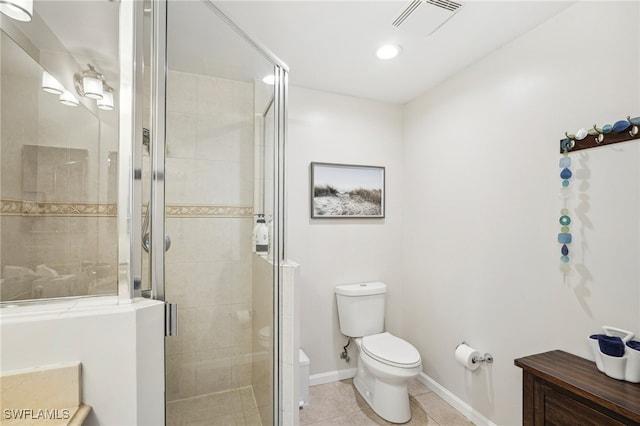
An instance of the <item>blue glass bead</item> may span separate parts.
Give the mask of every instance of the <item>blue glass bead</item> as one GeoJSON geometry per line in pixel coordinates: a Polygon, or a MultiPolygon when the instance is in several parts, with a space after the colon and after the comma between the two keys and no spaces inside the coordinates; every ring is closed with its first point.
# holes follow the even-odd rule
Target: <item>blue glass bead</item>
{"type": "Polygon", "coordinates": [[[613,127],[611,125],[607,124],[602,127],[603,134],[604,133],[606,134],[609,133],[613,130],[613,127]]]}
{"type": "Polygon", "coordinates": [[[569,252],[568,248],[566,244],[563,244],[562,248],[561,249],[561,253],[565,256],[566,256],[570,253],[569,252]]]}
{"type": "Polygon", "coordinates": [[[571,223],[571,219],[568,215],[564,215],[560,217],[559,221],[562,226],[567,226],[571,223]]]}
{"type": "Polygon", "coordinates": [[[568,187],[570,183],[570,181],[565,179],[565,180],[562,181],[562,186],[564,187],[568,187]]]}
{"type": "Polygon", "coordinates": [[[568,233],[559,233],[558,236],[558,242],[561,244],[570,244],[572,241],[572,234],[568,233]]]}
{"type": "Polygon", "coordinates": [[[613,131],[616,132],[621,132],[627,129],[631,124],[629,121],[625,120],[621,120],[614,123],[613,127],[613,131]]]}
{"type": "Polygon", "coordinates": [[[569,168],[571,165],[571,158],[569,157],[562,157],[559,162],[559,167],[563,169],[565,168],[569,168]]]}
{"type": "Polygon", "coordinates": [[[565,255],[562,255],[560,259],[562,263],[568,263],[569,261],[569,257],[565,255]]]}
{"type": "Polygon", "coordinates": [[[569,168],[565,168],[561,171],[560,176],[563,179],[568,179],[572,177],[572,173],[569,168]]]}

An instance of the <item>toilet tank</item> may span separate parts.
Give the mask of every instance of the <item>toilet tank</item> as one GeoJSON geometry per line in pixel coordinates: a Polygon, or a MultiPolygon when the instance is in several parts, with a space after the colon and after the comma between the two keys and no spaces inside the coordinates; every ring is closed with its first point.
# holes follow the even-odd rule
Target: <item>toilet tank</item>
{"type": "Polygon", "coordinates": [[[386,284],[379,282],[369,282],[360,284],[340,285],[335,287],[340,328],[342,334],[349,337],[361,337],[380,333],[384,331],[385,296],[386,290],[386,284]]]}

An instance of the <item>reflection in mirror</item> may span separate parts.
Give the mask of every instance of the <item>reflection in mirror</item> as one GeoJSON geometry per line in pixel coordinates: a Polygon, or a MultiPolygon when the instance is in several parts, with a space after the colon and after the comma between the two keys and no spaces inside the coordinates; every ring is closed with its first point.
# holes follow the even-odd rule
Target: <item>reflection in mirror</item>
{"type": "MultiPolygon", "coordinates": [[[[53,62],[52,57],[61,58],[61,42],[51,37],[52,31],[37,12],[38,4],[46,8],[45,2],[37,2],[33,22],[16,25],[3,21],[0,47],[0,302],[7,302],[117,293],[117,277],[116,181],[117,173],[117,115],[110,111],[98,112],[95,101],[89,103],[78,94],[73,85],[73,73],[63,73],[71,64],[76,73],[87,67],[80,62],[68,60],[73,57],[66,51],[64,61],[53,62]],[[74,97],[76,102],[62,103],[60,89],[74,97]],[[53,45],[54,41],[58,43],[55,54],[45,50],[53,45]],[[48,92],[43,89],[43,82],[53,85],[48,92]],[[41,44],[45,38],[47,46],[41,44]]],[[[71,2],[60,2],[59,6],[72,6],[71,2]]],[[[117,78],[113,76],[111,83],[115,85],[117,78]]]]}

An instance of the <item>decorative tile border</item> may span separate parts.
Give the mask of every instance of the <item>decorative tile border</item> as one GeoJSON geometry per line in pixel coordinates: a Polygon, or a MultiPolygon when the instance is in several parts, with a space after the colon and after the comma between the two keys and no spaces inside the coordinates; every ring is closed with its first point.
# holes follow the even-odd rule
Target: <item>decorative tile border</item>
{"type": "MultiPolygon", "coordinates": [[[[4,199],[0,199],[0,215],[13,216],[27,216],[31,217],[38,216],[83,217],[117,217],[117,203],[86,203],[64,202],[39,202],[4,199]]],[[[180,205],[168,204],[165,211],[166,218],[253,218],[253,208],[246,206],[212,205],[180,205]]],[[[144,215],[146,211],[146,205],[143,210],[144,215]]]]}
{"type": "Polygon", "coordinates": [[[167,218],[211,218],[215,217],[222,218],[251,218],[253,215],[253,208],[245,206],[210,205],[170,205],[172,204],[166,206],[166,210],[165,214],[167,218]]]}
{"type": "Polygon", "coordinates": [[[73,217],[115,217],[117,212],[116,203],[93,203],[71,202],[45,202],[25,201],[5,199],[0,199],[0,215],[28,216],[50,216],[73,217]]]}

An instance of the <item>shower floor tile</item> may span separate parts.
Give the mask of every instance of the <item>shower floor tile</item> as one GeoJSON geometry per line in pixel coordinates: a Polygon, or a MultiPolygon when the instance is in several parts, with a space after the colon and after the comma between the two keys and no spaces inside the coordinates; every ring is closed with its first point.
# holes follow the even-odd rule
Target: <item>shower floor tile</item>
{"type": "MultiPolygon", "coordinates": [[[[393,425],[380,417],[373,411],[356,391],[351,379],[310,387],[309,392],[309,404],[300,410],[300,425],[327,426],[393,425]]],[[[445,426],[466,426],[474,424],[455,409],[428,389],[424,384],[414,379],[409,383],[409,389],[412,418],[406,425],[445,426]]]]}
{"type": "Polygon", "coordinates": [[[261,426],[260,418],[252,388],[246,387],[225,392],[214,393],[201,396],[168,402],[166,409],[166,426],[261,426]]]}

